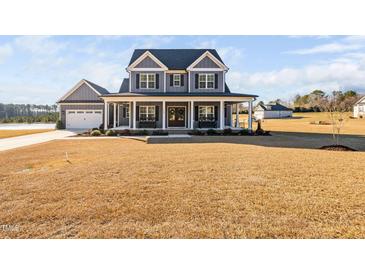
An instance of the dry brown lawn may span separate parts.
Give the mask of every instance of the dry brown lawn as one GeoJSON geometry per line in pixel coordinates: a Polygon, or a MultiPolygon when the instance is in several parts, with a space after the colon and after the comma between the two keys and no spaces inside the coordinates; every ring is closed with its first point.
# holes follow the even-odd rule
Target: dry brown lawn
{"type": "MultiPolygon", "coordinates": [[[[266,130],[272,131],[289,132],[295,132],[318,133],[332,133],[332,125],[317,125],[309,123],[315,121],[330,121],[328,113],[294,113],[292,119],[265,119],[262,124],[262,127],[266,130]]],[[[342,133],[344,134],[365,135],[365,119],[350,119],[351,113],[347,113],[347,117],[342,133]]],[[[240,122],[247,125],[247,115],[240,115],[240,122]]],[[[256,128],[256,123],[253,123],[254,129],[256,128]]],[[[235,115],[232,116],[235,118],[235,115]]]]}
{"type": "Polygon", "coordinates": [[[147,144],[140,141],[120,139],[55,141],[0,153],[0,224],[18,226],[12,231],[0,230],[0,237],[5,238],[365,238],[365,185],[364,174],[365,152],[335,152],[310,149],[280,148],[243,144],[224,143],[168,144],[147,144]],[[68,153],[69,163],[64,157],[68,153]]]}
{"type": "Polygon", "coordinates": [[[54,130],[52,129],[33,129],[31,130],[0,130],[0,139],[5,138],[14,137],[19,136],[32,134],[45,132],[52,131],[54,130]]]}

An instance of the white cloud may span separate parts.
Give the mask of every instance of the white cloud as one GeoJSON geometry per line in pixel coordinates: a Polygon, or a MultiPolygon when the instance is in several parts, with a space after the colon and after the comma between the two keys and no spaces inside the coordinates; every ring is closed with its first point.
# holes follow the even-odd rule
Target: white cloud
{"type": "Polygon", "coordinates": [[[357,50],[363,48],[364,46],[365,45],[358,44],[354,44],[334,43],[330,43],[326,44],[320,45],[310,48],[307,48],[289,51],[285,53],[304,55],[310,54],[327,53],[339,53],[347,51],[357,50]]]}
{"type": "Polygon", "coordinates": [[[3,44],[5,45],[0,45],[0,64],[2,63],[13,54],[13,50],[10,44],[3,44]]]}
{"type": "Polygon", "coordinates": [[[55,54],[66,48],[67,44],[63,42],[63,43],[55,41],[52,37],[48,36],[20,36],[22,37],[17,37],[14,42],[15,45],[21,49],[27,51],[29,51],[34,54],[43,55],[50,55],[55,54]]]}

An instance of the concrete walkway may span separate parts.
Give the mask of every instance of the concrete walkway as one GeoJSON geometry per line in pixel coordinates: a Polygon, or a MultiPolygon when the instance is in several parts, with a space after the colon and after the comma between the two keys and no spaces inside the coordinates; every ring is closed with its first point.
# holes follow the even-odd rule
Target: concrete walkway
{"type": "Polygon", "coordinates": [[[76,133],[72,131],[64,130],[57,130],[55,131],[47,132],[27,135],[15,137],[0,139],[0,151],[3,151],[21,147],[36,144],[64,138],[67,137],[75,135],[76,133]]]}

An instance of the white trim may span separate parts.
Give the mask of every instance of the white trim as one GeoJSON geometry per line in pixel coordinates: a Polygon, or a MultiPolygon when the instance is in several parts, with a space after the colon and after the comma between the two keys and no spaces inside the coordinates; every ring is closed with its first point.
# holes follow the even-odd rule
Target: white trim
{"type": "Polygon", "coordinates": [[[106,101],[104,104],[104,130],[108,129],[107,128],[107,107],[108,103],[106,101]]]}
{"type": "Polygon", "coordinates": [[[81,80],[70,90],[63,96],[57,101],[61,101],[64,100],[68,97],[73,93],[83,84],[85,84],[93,90],[97,95],[101,96],[101,93],[100,93],[94,88],[86,81],[84,80],[86,79],[83,79],[81,80]]]}
{"type": "Polygon", "coordinates": [[[181,87],[181,74],[178,74],[174,73],[173,75],[172,73],[173,81],[173,87],[181,87]],[[179,85],[175,85],[175,78],[174,80],[175,76],[178,76],[179,78],[178,83],[179,81],[179,85]]]}
{"type": "MultiPolygon", "coordinates": [[[[136,70],[135,66],[136,66],[140,63],[147,57],[149,57],[160,66],[163,70],[167,70],[168,68],[157,58],[149,51],[147,50],[129,66],[127,68],[128,71],[136,70]]],[[[153,69],[157,70],[156,68],[153,69]]]]}
{"type": "Polygon", "coordinates": [[[136,129],[136,104],[137,106],[136,101],[133,101],[133,126],[132,124],[133,129],[136,129]]]}
{"type": "Polygon", "coordinates": [[[219,116],[220,120],[220,124],[219,127],[220,129],[224,129],[225,123],[225,118],[224,120],[225,116],[224,105],[224,101],[222,101],[224,100],[220,101],[220,116],[219,114],[220,118],[219,116]]]}
{"type": "MultiPolygon", "coordinates": [[[[212,54],[208,51],[207,51],[204,53],[191,64],[187,69],[188,70],[198,70],[193,67],[195,66],[206,57],[210,58],[218,67],[224,70],[228,70],[228,67],[226,66],[220,61],[212,54]]],[[[217,70],[217,68],[213,69],[216,70],[217,70]]]]}
{"type": "Polygon", "coordinates": [[[195,108],[194,103],[194,101],[191,101],[190,104],[190,128],[193,129],[194,127],[194,106],[195,108]]]}
{"type": "Polygon", "coordinates": [[[217,96],[218,97],[211,96],[213,97],[207,96],[167,96],[169,97],[163,96],[145,96],[142,95],[138,96],[134,96],[130,97],[126,96],[104,97],[103,99],[107,102],[127,102],[131,101],[136,102],[160,102],[165,100],[177,102],[195,101],[196,102],[218,102],[224,99],[224,101],[239,102],[247,102],[253,98],[254,97],[235,97],[225,96],[224,98],[217,96]]]}
{"type": "Polygon", "coordinates": [[[208,108],[213,108],[213,117],[215,122],[216,119],[215,114],[215,110],[216,106],[214,105],[204,104],[206,105],[198,105],[198,122],[200,119],[200,108],[206,108],[210,107],[208,108]]]}
{"type": "Polygon", "coordinates": [[[147,71],[165,71],[164,69],[154,68],[138,68],[134,69],[131,69],[130,72],[134,72],[147,71]]]}
{"type": "Polygon", "coordinates": [[[185,74],[189,73],[185,70],[167,70],[166,73],[169,74],[177,74],[175,73],[181,74],[185,74]]]}
{"type": "MultiPolygon", "coordinates": [[[[150,108],[150,107],[154,109],[154,113],[153,111],[154,114],[153,114],[155,118],[155,122],[157,121],[156,112],[156,105],[139,105],[139,115],[138,120],[140,123],[141,119],[141,108],[143,107],[150,108]]],[[[148,110],[146,114],[148,117],[149,115],[148,110]]]]}
{"type": "Polygon", "coordinates": [[[170,108],[179,107],[183,107],[185,109],[184,114],[184,126],[182,127],[171,127],[169,126],[169,122],[168,115],[167,116],[167,128],[172,128],[171,129],[177,128],[181,129],[182,128],[186,128],[187,120],[186,110],[186,106],[178,106],[170,105],[172,106],[167,106],[167,114],[169,109],[170,108]]]}
{"type": "Polygon", "coordinates": [[[198,76],[198,90],[205,89],[215,89],[215,74],[213,73],[199,73],[197,74],[198,76]],[[208,76],[213,76],[213,87],[208,87],[208,83],[212,81],[208,81],[208,76]],[[205,75],[205,81],[201,81],[200,78],[201,75],[205,75]],[[200,83],[203,82],[205,83],[205,87],[203,88],[200,87],[200,83]]]}
{"type": "Polygon", "coordinates": [[[224,69],[216,68],[195,68],[197,69],[192,69],[189,71],[215,71],[213,72],[225,71],[224,69]]]}
{"type": "Polygon", "coordinates": [[[156,77],[157,79],[156,75],[158,74],[154,73],[141,73],[139,75],[139,89],[147,89],[145,90],[152,89],[156,89],[156,77]],[[142,88],[141,84],[142,80],[141,82],[142,77],[140,77],[144,74],[146,75],[146,88],[142,88]],[[150,75],[154,75],[154,81],[150,81],[154,83],[154,87],[149,87],[149,76],[152,76],[150,75]]]}
{"type": "Polygon", "coordinates": [[[188,73],[188,91],[190,94],[190,80],[191,82],[190,77],[190,70],[188,73]]]}
{"type": "Polygon", "coordinates": [[[118,104],[114,103],[113,104],[113,128],[117,127],[116,126],[116,105],[118,104]]]}
{"type": "Polygon", "coordinates": [[[165,129],[166,129],[166,101],[163,101],[162,104],[162,128],[165,129]]]}
{"type": "Polygon", "coordinates": [[[362,102],[365,98],[365,96],[361,97],[358,101],[356,101],[354,105],[356,105],[362,102]]]}
{"type": "Polygon", "coordinates": [[[133,127],[132,126],[132,102],[129,102],[129,128],[133,127]]]}

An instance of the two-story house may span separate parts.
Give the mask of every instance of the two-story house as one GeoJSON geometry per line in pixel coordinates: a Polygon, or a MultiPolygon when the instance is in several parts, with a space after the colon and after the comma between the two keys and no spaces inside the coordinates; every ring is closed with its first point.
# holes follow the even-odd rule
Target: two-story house
{"type": "Polygon", "coordinates": [[[133,54],[126,69],[130,77],[124,79],[118,92],[113,93],[87,80],[82,80],[58,101],[61,120],[67,128],[90,128],[102,125],[104,129],[110,128],[119,129],[160,129],[164,130],[173,129],[207,129],[212,128],[223,129],[227,127],[239,127],[239,123],[233,125],[232,112],[240,103],[248,103],[249,115],[247,126],[250,131],[252,127],[252,103],[257,96],[253,95],[231,92],[225,81],[228,69],[215,49],[136,49],[133,54]]]}

